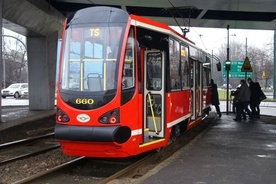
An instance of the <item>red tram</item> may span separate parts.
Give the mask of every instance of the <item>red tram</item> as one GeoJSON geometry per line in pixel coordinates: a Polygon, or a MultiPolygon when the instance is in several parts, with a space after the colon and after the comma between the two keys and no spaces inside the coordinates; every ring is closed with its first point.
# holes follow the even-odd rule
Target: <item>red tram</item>
{"type": "Polygon", "coordinates": [[[64,23],[64,28],[61,47],[60,64],[57,91],[57,108],[55,134],[56,138],[61,144],[62,151],[66,154],[70,155],[94,157],[106,157],[115,158],[136,155],[151,150],[158,149],[167,145],[170,139],[174,139],[183,132],[188,130],[200,122],[208,114],[210,107],[210,90],[208,86],[210,79],[210,56],[190,41],[166,25],[144,18],[130,14],[120,9],[109,7],[92,7],[77,11],[72,18],[64,23]]]}

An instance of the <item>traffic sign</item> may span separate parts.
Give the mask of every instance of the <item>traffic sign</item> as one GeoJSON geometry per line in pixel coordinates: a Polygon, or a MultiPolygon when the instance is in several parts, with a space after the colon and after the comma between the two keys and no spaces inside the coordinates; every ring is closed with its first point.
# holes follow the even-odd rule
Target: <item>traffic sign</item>
{"type": "MultiPolygon", "coordinates": [[[[229,78],[233,78],[232,79],[236,78],[238,79],[245,78],[245,72],[242,72],[241,70],[244,63],[244,61],[240,60],[235,60],[231,61],[231,69],[229,71],[229,78]]],[[[224,78],[228,77],[225,75],[227,75],[227,71],[225,69],[225,61],[223,61],[222,64],[223,64],[222,71],[222,77],[224,78]]],[[[251,73],[247,73],[246,77],[251,77],[251,73]]]]}
{"type": "Polygon", "coordinates": [[[252,72],[252,68],[248,57],[246,57],[243,64],[241,71],[244,72],[252,72]]]}

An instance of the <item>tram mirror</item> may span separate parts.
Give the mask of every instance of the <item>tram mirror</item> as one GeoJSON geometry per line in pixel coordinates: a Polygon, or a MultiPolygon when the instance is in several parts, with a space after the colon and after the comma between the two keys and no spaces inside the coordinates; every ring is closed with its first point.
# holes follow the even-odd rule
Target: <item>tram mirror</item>
{"type": "Polygon", "coordinates": [[[163,43],[168,43],[169,41],[168,37],[164,37],[160,39],[160,42],[163,43]]]}
{"type": "Polygon", "coordinates": [[[152,37],[149,35],[144,35],[138,38],[139,42],[139,46],[142,47],[148,47],[149,43],[152,41],[152,37]]]}

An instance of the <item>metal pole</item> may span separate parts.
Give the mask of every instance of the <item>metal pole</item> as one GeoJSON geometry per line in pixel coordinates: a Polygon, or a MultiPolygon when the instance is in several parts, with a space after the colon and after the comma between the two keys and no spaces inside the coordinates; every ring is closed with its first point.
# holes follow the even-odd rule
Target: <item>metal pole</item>
{"type": "MultiPolygon", "coordinates": [[[[229,108],[229,70],[225,70],[227,71],[227,85],[226,100],[226,113],[228,116],[229,108]]],[[[229,59],[229,24],[227,27],[227,62],[231,61],[229,59]]]]}
{"type": "MultiPolygon", "coordinates": [[[[247,36],[246,39],[245,48],[246,52],[245,53],[247,58],[247,36]]],[[[247,79],[247,72],[245,72],[245,82],[247,79]]]]}
{"type": "MultiPolygon", "coordinates": [[[[0,2],[0,28],[1,34],[2,36],[2,26],[3,28],[2,23],[3,21],[2,18],[3,20],[2,16],[3,18],[2,14],[3,10],[2,12],[3,2],[2,0],[0,2]]],[[[0,100],[0,124],[2,121],[2,107],[1,109],[2,103],[2,97],[0,100]]],[[[1,64],[2,62],[2,38],[1,36],[0,42],[1,47],[0,52],[1,57],[0,60],[1,64]]],[[[0,90],[2,90],[2,75],[0,75],[0,90]]],[[[0,63],[0,72],[2,72],[2,66],[0,63]]]]}
{"type": "Polygon", "coordinates": [[[25,47],[25,48],[27,52],[27,47],[25,43],[16,37],[9,35],[2,35],[2,37],[8,37],[16,39],[18,41],[25,47]]]}
{"type": "Polygon", "coordinates": [[[5,56],[2,52],[3,56],[3,88],[6,88],[6,78],[5,73],[6,75],[5,66],[5,56]]]}
{"type": "Polygon", "coordinates": [[[214,71],[213,64],[213,50],[212,48],[212,52],[211,63],[211,79],[214,79],[213,76],[214,78],[213,73],[213,69],[214,71]]]}
{"type": "Polygon", "coordinates": [[[274,30],[274,72],[273,87],[273,99],[275,99],[276,97],[275,89],[276,83],[276,30],[274,30]]]}

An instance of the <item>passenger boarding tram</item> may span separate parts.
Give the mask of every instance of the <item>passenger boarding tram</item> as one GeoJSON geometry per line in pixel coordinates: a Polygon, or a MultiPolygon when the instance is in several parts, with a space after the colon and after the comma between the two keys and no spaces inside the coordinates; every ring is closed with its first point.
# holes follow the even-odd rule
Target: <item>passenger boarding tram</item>
{"type": "Polygon", "coordinates": [[[72,18],[65,21],[61,47],[59,74],[57,89],[57,108],[55,134],[56,138],[60,143],[62,151],[66,154],[70,155],[94,157],[106,157],[113,158],[126,157],[161,148],[167,145],[171,140],[175,140],[180,134],[190,129],[201,121],[209,112],[211,103],[209,84],[211,71],[210,55],[195,46],[195,44],[166,25],[141,17],[130,14],[120,9],[109,7],[92,7],[77,11],[72,18]]]}

